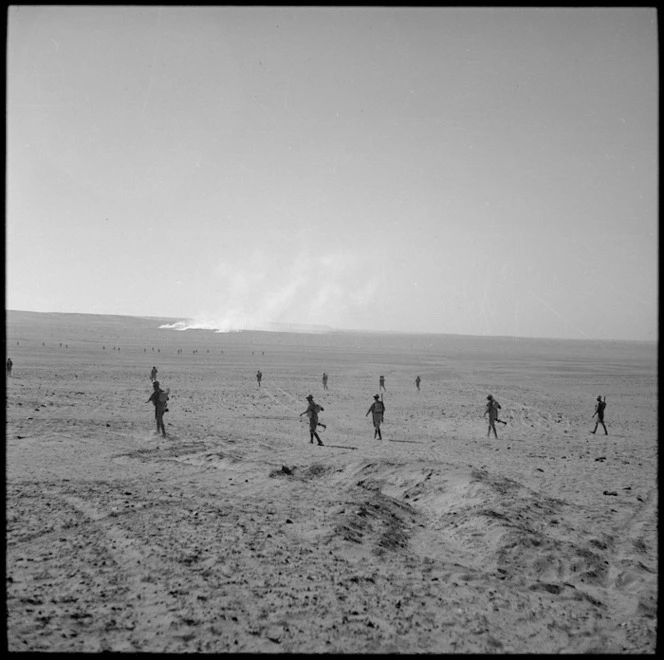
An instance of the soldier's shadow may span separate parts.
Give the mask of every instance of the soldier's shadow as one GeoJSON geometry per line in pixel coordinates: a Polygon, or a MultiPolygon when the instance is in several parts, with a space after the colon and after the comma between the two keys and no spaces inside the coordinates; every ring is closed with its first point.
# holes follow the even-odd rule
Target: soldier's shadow
{"type": "Polygon", "coordinates": [[[388,442],[410,443],[417,444],[425,444],[421,441],[415,441],[403,440],[387,439],[388,442]]]}

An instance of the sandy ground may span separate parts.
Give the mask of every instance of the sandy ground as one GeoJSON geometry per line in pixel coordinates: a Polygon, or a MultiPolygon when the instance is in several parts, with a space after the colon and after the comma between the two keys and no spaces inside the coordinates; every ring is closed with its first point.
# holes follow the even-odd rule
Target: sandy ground
{"type": "Polygon", "coordinates": [[[571,342],[452,337],[183,332],[158,330],[154,319],[8,313],[7,349],[15,364],[6,392],[6,531],[7,635],[9,651],[271,652],[352,653],[653,653],[656,647],[658,590],[657,517],[656,344],[571,342]],[[149,373],[154,364],[171,395],[165,439],[155,433],[149,373]],[[310,392],[323,407],[324,448],[310,444],[303,411],[310,392]],[[368,409],[382,373],[386,379],[384,440],[374,440],[368,409]],[[482,407],[489,391],[501,402],[507,426],[498,426],[499,439],[487,439],[482,407]],[[596,395],[606,395],[608,436],[589,434],[596,395]],[[329,391],[321,386],[322,371],[329,373],[329,391]],[[265,374],[260,389],[254,377],[258,368],[265,374]]]}

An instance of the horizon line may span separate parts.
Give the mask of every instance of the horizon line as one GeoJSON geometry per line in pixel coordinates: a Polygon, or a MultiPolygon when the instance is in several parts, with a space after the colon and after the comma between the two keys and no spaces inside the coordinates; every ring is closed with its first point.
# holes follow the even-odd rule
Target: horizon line
{"type": "MultiPolygon", "coordinates": [[[[327,325],[295,324],[273,322],[267,325],[282,326],[289,329],[261,329],[243,328],[223,331],[215,328],[184,328],[180,329],[159,327],[158,329],[174,329],[180,332],[188,330],[198,330],[222,333],[255,332],[294,334],[367,334],[394,335],[441,336],[506,339],[516,340],[520,339],[533,340],[593,342],[621,342],[658,343],[658,339],[585,338],[532,336],[520,335],[501,335],[440,332],[410,330],[412,331],[392,330],[352,329],[336,328],[327,325]],[[310,330],[302,330],[292,329],[299,326],[310,330]]],[[[182,317],[144,315],[79,312],[45,312],[30,310],[6,309],[4,313],[13,312],[46,315],[69,315],[111,317],[122,317],[146,320],[165,321],[170,321],[178,323],[196,322],[191,319],[182,319],[182,317]]]]}

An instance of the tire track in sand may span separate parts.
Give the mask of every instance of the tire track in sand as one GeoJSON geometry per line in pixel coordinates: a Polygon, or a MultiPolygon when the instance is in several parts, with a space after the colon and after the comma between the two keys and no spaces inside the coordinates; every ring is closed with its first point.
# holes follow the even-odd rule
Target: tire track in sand
{"type": "Polygon", "coordinates": [[[656,530],[658,522],[658,510],[657,488],[649,491],[641,507],[627,518],[614,532],[619,541],[613,553],[614,560],[611,564],[607,578],[608,584],[622,596],[616,600],[616,606],[630,615],[637,613],[649,617],[656,617],[658,594],[658,549],[656,545],[650,549],[644,539],[657,537],[656,530]],[[635,555],[642,558],[635,561],[635,555]],[[636,607],[636,612],[632,608],[636,607]]]}
{"type": "Polygon", "coordinates": [[[285,395],[289,400],[289,403],[284,403],[284,401],[280,399],[267,388],[263,388],[263,392],[269,396],[276,404],[282,406],[288,410],[293,413],[297,413],[297,412],[293,405],[297,403],[297,398],[282,388],[277,386],[273,386],[275,390],[278,390],[278,393],[285,395]]]}

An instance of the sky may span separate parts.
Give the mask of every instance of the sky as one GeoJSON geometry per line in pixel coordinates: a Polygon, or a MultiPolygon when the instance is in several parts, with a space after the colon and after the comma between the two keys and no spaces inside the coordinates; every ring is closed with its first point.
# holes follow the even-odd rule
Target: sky
{"type": "Polygon", "coordinates": [[[206,327],[219,330],[266,329],[280,323],[354,330],[584,339],[658,340],[658,34],[655,8],[475,8],[12,6],[7,10],[6,309],[167,317],[182,321],[181,327],[206,327]]]}

